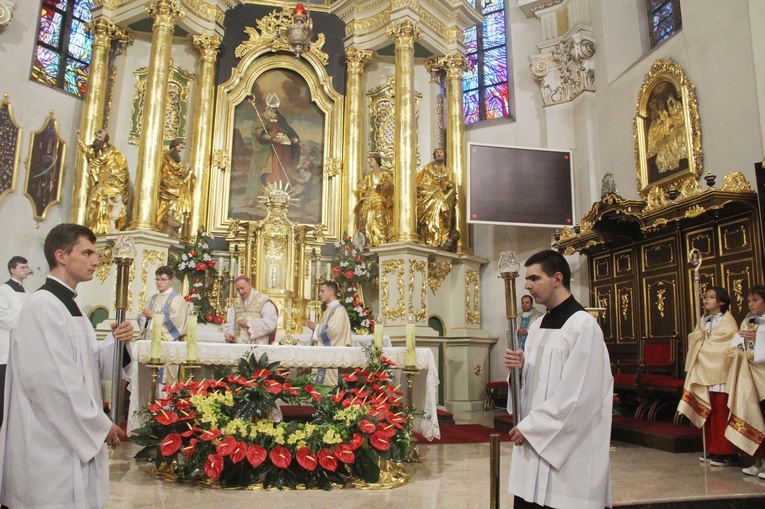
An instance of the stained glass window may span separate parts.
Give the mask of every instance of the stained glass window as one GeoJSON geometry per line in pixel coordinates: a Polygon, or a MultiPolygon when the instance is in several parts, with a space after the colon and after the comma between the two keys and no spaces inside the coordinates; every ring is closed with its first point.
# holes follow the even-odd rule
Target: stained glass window
{"type": "Polygon", "coordinates": [[[469,64],[469,69],[463,73],[463,105],[466,125],[484,120],[509,116],[509,91],[505,13],[503,0],[469,0],[472,6],[480,10],[484,16],[483,24],[468,29],[465,33],[466,56],[469,64]]]}
{"type": "Polygon", "coordinates": [[[646,5],[648,17],[648,23],[650,34],[651,46],[654,47],[670,38],[682,28],[682,20],[679,0],[646,0],[646,5]]]}
{"type": "Polygon", "coordinates": [[[92,0],[42,0],[41,11],[32,67],[31,77],[38,82],[62,89],[80,98],[85,95],[92,48],[92,35],[86,31],[86,25],[91,19],[92,0]]]}

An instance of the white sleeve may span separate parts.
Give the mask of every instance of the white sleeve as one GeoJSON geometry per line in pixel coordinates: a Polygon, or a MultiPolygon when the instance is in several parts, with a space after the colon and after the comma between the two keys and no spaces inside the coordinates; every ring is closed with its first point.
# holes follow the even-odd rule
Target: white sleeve
{"type": "Polygon", "coordinates": [[[263,306],[261,310],[261,314],[262,318],[258,319],[248,319],[248,333],[251,338],[259,338],[268,335],[276,329],[278,318],[276,307],[271,301],[267,301],[263,306]]]}
{"type": "Polygon", "coordinates": [[[230,334],[235,335],[235,330],[236,326],[235,321],[235,313],[234,306],[230,306],[227,311],[227,316],[226,321],[224,325],[224,334],[230,334]]]}

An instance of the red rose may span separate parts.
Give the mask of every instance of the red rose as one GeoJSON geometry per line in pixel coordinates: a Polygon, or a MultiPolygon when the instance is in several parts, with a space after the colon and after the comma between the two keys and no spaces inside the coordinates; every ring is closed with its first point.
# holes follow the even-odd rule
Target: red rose
{"type": "Polygon", "coordinates": [[[388,438],[382,433],[379,431],[370,436],[370,441],[373,447],[378,450],[382,451],[386,451],[390,449],[390,444],[388,438]]]}
{"type": "Polygon", "coordinates": [[[232,436],[227,436],[219,442],[216,448],[217,453],[222,456],[228,456],[232,452],[236,445],[236,439],[232,436]]]}
{"type": "Polygon", "coordinates": [[[346,270],[343,274],[346,279],[350,280],[354,278],[354,271],[349,269],[350,270],[346,270]]]}
{"type": "Polygon", "coordinates": [[[174,433],[166,436],[164,440],[160,443],[160,451],[163,456],[171,456],[178,452],[182,444],[182,439],[180,435],[176,433],[174,433]]]}
{"type": "Polygon", "coordinates": [[[337,448],[334,452],[334,456],[339,460],[346,464],[350,464],[354,463],[355,459],[355,455],[353,451],[349,445],[341,444],[337,448]]]}
{"type": "Polygon", "coordinates": [[[318,463],[317,457],[311,453],[308,447],[303,446],[298,450],[296,454],[296,458],[300,466],[310,471],[314,471],[318,463]]]}
{"type": "Polygon", "coordinates": [[[246,454],[247,459],[253,467],[257,467],[265,460],[266,456],[266,450],[260,445],[255,444],[248,447],[246,454]]]}
{"type": "Polygon", "coordinates": [[[275,446],[271,451],[269,455],[271,462],[276,466],[283,469],[288,467],[292,459],[290,451],[286,448],[282,446],[275,446]]]}
{"type": "Polygon", "coordinates": [[[337,460],[332,453],[329,452],[328,448],[324,447],[317,454],[319,463],[324,469],[332,472],[336,471],[338,465],[337,460]]]}
{"type": "Polygon", "coordinates": [[[215,267],[216,261],[213,259],[212,259],[206,263],[211,268],[215,267]]]}
{"type": "Polygon", "coordinates": [[[374,423],[370,422],[370,421],[365,419],[360,421],[359,426],[360,430],[366,434],[370,434],[375,433],[376,429],[377,429],[374,423]]]}
{"type": "Polygon", "coordinates": [[[207,312],[205,315],[205,320],[208,322],[212,322],[213,320],[213,315],[211,312],[207,312]]]}
{"type": "Polygon", "coordinates": [[[169,425],[178,421],[179,419],[178,415],[174,412],[170,412],[162,410],[155,417],[157,421],[161,424],[165,425],[169,425]]]}
{"type": "Polygon", "coordinates": [[[216,315],[213,320],[215,324],[217,324],[219,325],[223,323],[223,319],[222,315],[216,315]]]}
{"type": "Polygon", "coordinates": [[[235,448],[231,451],[230,456],[231,460],[235,463],[238,463],[244,459],[247,455],[248,448],[246,443],[242,442],[236,442],[235,448]]]}
{"type": "Polygon", "coordinates": [[[218,454],[210,454],[204,466],[205,475],[210,478],[214,479],[219,477],[223,469],[223,457],[218,454]]]}
{"type": "Polygon", "coordinates": [[[332,269],[332,274],[333,276],[337,276],[341,274],[342,270],[343,269],[339,266],[334,266],[332,269]]]}

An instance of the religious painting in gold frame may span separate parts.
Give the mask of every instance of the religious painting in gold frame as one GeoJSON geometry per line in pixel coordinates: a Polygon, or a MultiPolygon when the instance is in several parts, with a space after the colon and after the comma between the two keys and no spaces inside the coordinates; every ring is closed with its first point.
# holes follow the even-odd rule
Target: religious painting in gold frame
{"type": "MultiPolygon", "coordinates": [[[[342,176],[334,171],[334,161],[342,161],[343,137],[343,97],[332,87],[332,79],[326,71],[327,57],[318,47],[304,53],[297,59],[293,53],[284,51],[278,38],[264,30],[259,37],[255,29],[248,28],[251,39],[238,47],[235,54],[241,59],[229,79],[218,87],[213,138],[212,164],[221,171],[212,171],[208,196],[208,230],[217,235],[225,235],[232,220],[256,221],[265,217],[265,209],[260,210],[255,193],[263,188],[263,165],[253,165],[253,147],[263,149],[257,139],[270,125],[263,111],[278,101],[277,110],[299,137],[300,159],[284,167],[295,196],[287,216],[298,224],[324,224],[327,240],[336,240],[341,234],[342,194],[342,176]],[[315,186],[311,192],[298,186],[315,186]]],[[[293,141],[285,128],[282,138],[284,148],[292,146],[293,141]]],[[[281,171],[281,164],[271,156],[273,165],[281,171]]],[[[273,154],[274,150],[270,144],[264,146],[273,154]]]]}
{"type": "Polygon", "coordinates": [[[15,121],[10,101],[8,99],[8,94],[4,94],[4,98],[0,106],[0,200],[6,195],[13,192],[16,186],[18,163],[21,150],[21,141],[22,129],[15,121]]]}
{"type": "Polygon", "coordinates": [[[694,85],[689,82],[682,67],[671,59],[659,59],[654,62],[645,78],[638,94],[637,112],[633,122],[633,133],[637,171],[638,190],[645,197],[651,189],[658,186],[667,189],[687,178],[697,179],[702,173],[701,133],[697,99],[694,85]]]}
{"type": "Polygon", "coordinates": [[[24,194],[31,202],[33,209],[35,221],[39,223],[44,220],[49,208],[60,202],[60,196],[63,168],[66,152],[66,143],[59,133],[58,124],[51,109],[42,128],[31,136],[29,153],[25,163],[27,168],[24,194]]]}

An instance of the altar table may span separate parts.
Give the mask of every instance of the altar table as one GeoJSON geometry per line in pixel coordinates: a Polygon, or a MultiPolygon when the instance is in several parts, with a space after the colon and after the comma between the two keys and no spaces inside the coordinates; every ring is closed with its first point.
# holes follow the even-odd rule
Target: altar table
{"type": "MultiPolygon", "coordinates": [[[[362,347],[335,347],[260,345],[198,342],[198,363],[204,366],[223,365],[237,365],[240,358],[249,351],[256,350],[256,356],[266,352],[270,362],[279,361],[281,367],[296,368],[345,368],[364,367],[367,361],[362,347]]],[[[438,372],[432,351],[427,348],[416,348],[416,366],[420,371],[414,378],[413,400],[416,410],[425,412],[425,416],[414,418],[413,430],[429,440],[441,437],[436,411],[437,401],[438,372]]],[[[130,345],[137,361],[137,373],[133,373],[130,383],[130,400],[127,433],[142,426],[145,421],[134,412],[145,407],[151,392],[151,369],[146,366],[150,356],[151,340],[140,340],[130,345]]],[[[186,343],[162,341],[161,358],[163,364],[182,364],[186,358],[186,343]]],[[[405,365],[406,349],[402,347],[383,347],[383,355],[401,367],[405,365]]],[[[399,389],[406,397],[406,378],[398,368],[394,373],[399,389]]]]}

